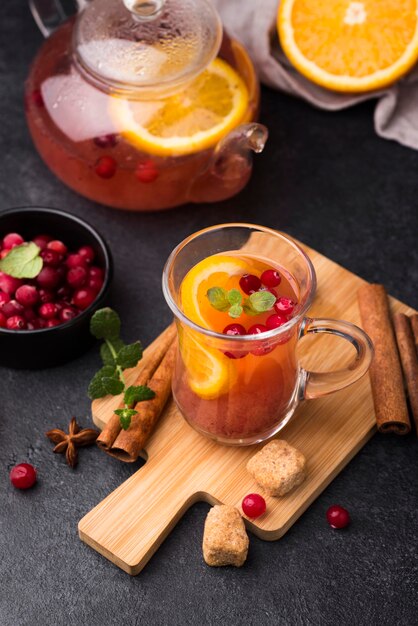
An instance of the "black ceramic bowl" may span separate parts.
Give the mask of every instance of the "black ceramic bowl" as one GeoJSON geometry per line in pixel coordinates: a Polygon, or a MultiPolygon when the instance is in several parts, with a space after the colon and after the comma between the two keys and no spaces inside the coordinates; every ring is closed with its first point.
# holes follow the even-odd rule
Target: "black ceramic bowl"
{"type": "Polygon", "coordinates": [[[95,264],[104,268],[105,272],[104,284],[95,301],[75,318],[58,326],[36,330],[11,330],[0,328],[0,364],[7,367],[38,369],[57,365],[79,356],[91,346],[94,340],[89,331],[89,322],[92,314],[104,305],[109,291],[113,270],[113,263],[108,245],[97,231],[89,224],[78,217],[56,209],[32,207],[22,207],[8,210],[0,214],[0,240],[9,232],[18,232],[26,241],[42,233],[49,234],[56,239],[64,241],[70,251],[75,250],[84,245],[92,246],[96,254],[95,264]]]}

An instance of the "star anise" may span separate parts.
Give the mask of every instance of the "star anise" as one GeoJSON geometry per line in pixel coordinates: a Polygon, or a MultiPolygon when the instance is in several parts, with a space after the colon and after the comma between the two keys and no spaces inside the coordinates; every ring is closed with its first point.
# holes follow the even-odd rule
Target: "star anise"
{"type": "Polygon", "coordinates": [[[80,429],[80,427],[77,423],[74,417],[70,421],[68,434],[60,429],[53,429],[48,431],[46,435],[53,443],[57,444],[52,451],[55,453],[65,453],[67,462],[70,467],[74,468],[78,460],[78,455],[77,448],[83,446],[88,446],[95,442],[99,434],[99,431],[90,428],[80,429]]]}

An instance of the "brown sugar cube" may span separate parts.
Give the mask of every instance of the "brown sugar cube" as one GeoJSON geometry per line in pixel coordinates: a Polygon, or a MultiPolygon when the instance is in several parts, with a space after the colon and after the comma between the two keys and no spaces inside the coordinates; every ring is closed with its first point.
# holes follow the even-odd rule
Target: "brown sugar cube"
{"type": "Polygon", "coordinates": [[[203,556],[206,563],[211,566],[222,566],[231,565],[239,567],[243,565],[247,556],[249,544],[249,540],[245,528],[244,522],[238,510],[234,506],[220,505],[215,505],[208,513],[205,523],[203,541],[203,556]]]}
{"type": "Polygon", "coordinates": [[[283,496],[295,487],[302,483],[306,476],[306,460],[301,452],[283,440],[273,440],[266,445],[247,462],[247,470],[253,477],[258,484],[268,495],[275,496],[283,496]]]}

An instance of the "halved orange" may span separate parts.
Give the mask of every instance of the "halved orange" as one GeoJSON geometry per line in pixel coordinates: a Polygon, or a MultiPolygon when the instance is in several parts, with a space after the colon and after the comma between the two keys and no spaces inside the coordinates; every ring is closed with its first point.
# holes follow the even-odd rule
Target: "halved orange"
{"type": "Polygon", "coordinates": [[[278,14],[278,31],[283,50],[292,63],[302,74],[316,83],[331,90],[346,92],[363,92],[377,89],[391,84],[407,72],[418,61],[418,0],[282,0],[278,14]]]}

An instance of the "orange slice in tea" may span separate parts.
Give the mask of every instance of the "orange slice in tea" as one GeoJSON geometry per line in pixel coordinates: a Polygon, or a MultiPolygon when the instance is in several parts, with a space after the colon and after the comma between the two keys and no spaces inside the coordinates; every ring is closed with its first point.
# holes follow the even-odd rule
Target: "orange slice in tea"
{"type": "Polygon", "coordinates": [[[305,76],[317,84],[332,90],[346,92],[363,92],[381,88],[394,82],[411,68],[418,59],[418,0],[282,0],[278,15],[278,32],[284,52],[296,68],[305,76]]]}
{"type": "MultiPolygon", "coordinates": [[[[180,293],[181,306],[184,313],[188,318],[200,326],[214,330],[219,330],[217,315],[221,317],[221,327],[225,325],[224,318],[225,314],[217,311],[210,305],[206,295],[207,291],[210,287],[217,286],[228,289],[235,277],[240,276],[248,270],[248,265],[244,260],[234,256],[221,254],[208,257],[201,261],[190,270],[182,282],[180,293]]],[[[180,335],[180,350],[188,375],[190,388],[200,397],[211,400],[228,391],[235,381],[237,376],[236,368],[234,362],[217,349],[206,345],[197,331],[184,327],[180,335]]]]}
{"type": "Polygon", "coordinates": [[[114,97],[110,99],[110,113],[119,131],[129,142],[142,151],[161,156],[174,156],[194,153],[212,147],[230,131],[245,120],[245,115],[248,105],[248,92],[245,84],[235,70],[223,60],[217,58],[196,78],[178,93],[160,100],[134,101],[114,97]]]}

